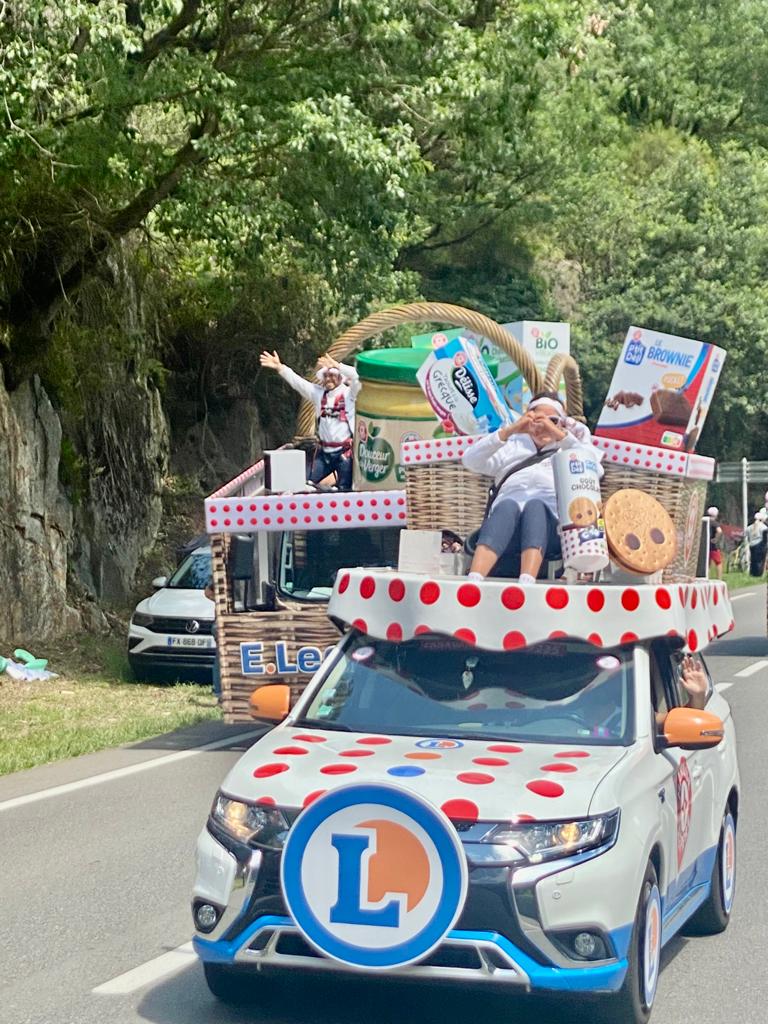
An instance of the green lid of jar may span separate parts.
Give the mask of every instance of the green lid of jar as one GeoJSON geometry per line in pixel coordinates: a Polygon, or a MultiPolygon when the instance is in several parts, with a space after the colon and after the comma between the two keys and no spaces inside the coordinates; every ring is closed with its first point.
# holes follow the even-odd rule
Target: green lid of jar
{"type": "MultiPolygon", "coordinates": [[[[417,372],[427,358],[429,350],[402,347],[398,348],[373,349],[357,354],[356,367],[361,379],[366,380],[407,384],[418,386],[417,372]]],[[[486,363],[494,379],[498,376],[498,361],[485,359],[486,363]]]]}

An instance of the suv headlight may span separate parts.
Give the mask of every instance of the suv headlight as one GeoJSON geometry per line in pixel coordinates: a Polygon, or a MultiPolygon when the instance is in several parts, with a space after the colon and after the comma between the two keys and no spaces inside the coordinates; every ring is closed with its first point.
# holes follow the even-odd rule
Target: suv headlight
{"type": "Polygon", "coordinates": [[[564,857],[596,848],[612,846],[618,836],[619,810],[607,814],[573,821],[514,823],[497,825],[483,838],[483,842],[513,845],[532,863],[564,857]]]}
{"type": "Polygon", "coordinates": [[[144,627],[149,627],[153,624],[154,620],[153,616],[142,612],[134,612],[131,621],[133,625],[144,627]]]}
{"type": "Polygon", "coordinates": [[[281,849],[287,837],[289,824],[283,812],[276,808],[251,804],[232,799],[219,792],[214,802],[211,812],[211,817],[215,823],[233,838],[245,844],[262,846],[274,849],[281,849]]]}

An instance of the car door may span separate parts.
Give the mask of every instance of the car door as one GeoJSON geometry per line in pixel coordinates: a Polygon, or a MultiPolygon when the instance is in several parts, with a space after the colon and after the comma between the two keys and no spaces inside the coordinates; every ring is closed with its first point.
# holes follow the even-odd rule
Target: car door
{"type": "MultiPolygon", "coordinates": [[[[711,858],[706,857],[711,843],[711,823],[718,763],[717,749],[686,751],[679,748],[670,748],[664,752],[675,764],[674,784],[676,812],[676,855],[677,877],[674,886],[668,895],[670,908],[690,895],[695,888],[709,881],[711,873],[711,858]]],[[[657,649],[657,658],[670,708],[687,706],[689,697],[680,680],[684,652],[665,645],[657,649]]],[[[707,702],[713,691],[711,679],[707,673],[709,683],[707,702]]]]}

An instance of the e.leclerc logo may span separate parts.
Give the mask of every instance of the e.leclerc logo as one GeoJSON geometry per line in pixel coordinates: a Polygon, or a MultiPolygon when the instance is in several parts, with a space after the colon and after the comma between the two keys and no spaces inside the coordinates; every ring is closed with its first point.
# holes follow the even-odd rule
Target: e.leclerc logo
{"type": "Polygon", "coordinates": [[[463,907],[467,888],[467,866],[460,840],[444,814],[423,799],[394,787],[372,784],[341,787],[316,800],[300,815],[288,836],[281,863],[282,891],[290,913],[303,936],[321,953],[352,967],[384,969],[411,963],[428,955],[453,927],[463,907]]]}

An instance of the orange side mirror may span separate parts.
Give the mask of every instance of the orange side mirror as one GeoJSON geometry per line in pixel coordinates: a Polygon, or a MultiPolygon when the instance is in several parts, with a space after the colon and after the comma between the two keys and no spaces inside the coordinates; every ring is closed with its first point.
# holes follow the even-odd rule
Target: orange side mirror
{"type": "Polygon", "coordinates": [[[250,712],[253,717],[277,721],[282,721],[288,714],[290,707],[290,687],[285,684],[266,684],[256,688],[249,698],[250,712]]]}
{"type": "Polygon", "coordinates": [[[687,750],[703,749],[716,746],[720,743],[724,736],[724,724],[719,717],[707,711],[686,707],[678,707],[672,709],[664,719],[663,732],[667,747],[677,747],[687,750]]]}

